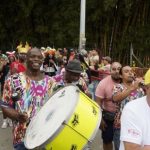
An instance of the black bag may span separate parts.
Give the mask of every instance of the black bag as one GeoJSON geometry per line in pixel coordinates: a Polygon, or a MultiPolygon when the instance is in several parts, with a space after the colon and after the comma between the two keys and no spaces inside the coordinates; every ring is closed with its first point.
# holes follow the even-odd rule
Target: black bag
{"type": "Polygon", "coordinates": [[[105,120],[112,121],[113,122],[115,117],[115,113],[103,110],[102,115],[103,119],[105,120]]]}

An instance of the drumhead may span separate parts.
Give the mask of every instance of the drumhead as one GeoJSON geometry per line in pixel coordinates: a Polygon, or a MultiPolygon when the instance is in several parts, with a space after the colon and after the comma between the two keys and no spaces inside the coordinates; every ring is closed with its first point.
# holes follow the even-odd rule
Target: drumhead
{"type": "Polygon", "coordinates": [[[35,148],[40,146],[56,134],[60,128],[61,128],[64,121],[67,121],[72,114],[78,101],[79,97],[79,91],[77,87],[70,85],[61,89],[53,95],[52,96],[41,109],[38,113],[31,121],[27,129],[25,137],[25,144],[26,148],[31,149],[35,148]]]}

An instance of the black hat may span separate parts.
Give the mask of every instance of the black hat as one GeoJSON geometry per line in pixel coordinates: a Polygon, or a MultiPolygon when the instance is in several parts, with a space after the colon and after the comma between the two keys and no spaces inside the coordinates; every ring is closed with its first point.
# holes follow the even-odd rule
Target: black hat
{"type": "Polygon", "coordinates": [[[77,73],[81,73],[82,71],[81,64],[79,60],[75,59],[73,60],[68,62],[67,67],[66,65],[66,70],[72,72],[77,73]]]}

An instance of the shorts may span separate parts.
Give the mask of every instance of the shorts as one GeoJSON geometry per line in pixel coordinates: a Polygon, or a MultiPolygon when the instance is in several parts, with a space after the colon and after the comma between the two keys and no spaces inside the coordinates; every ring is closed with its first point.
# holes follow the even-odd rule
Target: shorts
{"type": "Polygon", "coordinates": [[[103,143],[108,144],[106,143],[111,143],[113,140],[114,131],[113,124],[115,122],[111,121],[104,119],[104,120],[107,125],[107,128],[106,126],[105,131],[102,131],[102,135],[103,143]]]}

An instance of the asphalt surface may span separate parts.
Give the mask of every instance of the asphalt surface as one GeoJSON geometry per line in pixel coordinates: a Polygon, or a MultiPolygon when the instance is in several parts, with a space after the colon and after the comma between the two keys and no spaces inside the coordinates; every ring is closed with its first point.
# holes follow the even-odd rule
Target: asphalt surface
{"type": "MultiPolygon", "coordinates": [[[[12,143],[12,128],[9,127],[5,129],[0,128],[0,150],[13,150],[12,143]]],[[[91,148],[92,146],[92,150],[103,150],[102,147],[101,133],[99,130],[93,142],[91,148]]],[[[2,123],[2,114],[0,109],[0,127],[2,123]]]]}
{"type": "Polygon", "coordinates": [[[2,122],[2,114],[0,111],[0,150],[13,150],[12,145],[12,128],[8,127],[9,128],[3,129],[1,128],[2,122]]]}

